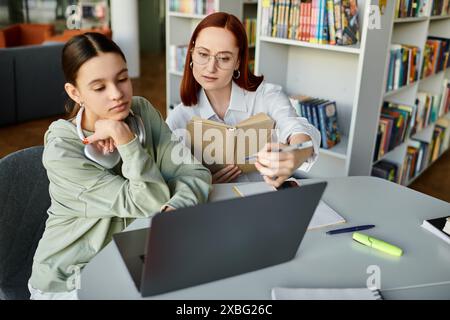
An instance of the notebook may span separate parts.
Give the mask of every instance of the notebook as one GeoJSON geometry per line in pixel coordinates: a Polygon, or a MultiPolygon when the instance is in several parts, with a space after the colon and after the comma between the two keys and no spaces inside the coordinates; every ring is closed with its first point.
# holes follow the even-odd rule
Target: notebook
{"type": "Polygon", "coordinates": [[[254,161],[249,160],[245,160],[246,157],[255,154],[265,146],[265,144],[271,141],[272,131],[275,123],[274,120],[264,113],[259,113],[233,126],[210,120],[206,120],[199,117],[195,116],[189,121],[186,129],[189,131],[191,151],[197,159],[202,159],[203,164],[213,172],[217,171],[229,164],[237,164],[243,173],[255,171],[254,161]]]}
{"type": "Polygon", "coordinates": [[[450,217],[443,217],[439,218],[432,219],[426,220],[424,220],[421,226],[435,235],[443,240],[447,243],[450,244],[450,217]]]}
{"type": "Polygon", "coordinates": [[[382,296],[379,290],[376,289],[362,288],[334,289],[315,289],[293,288],[274,287],[271,292],[272,300],[383,300],[382,296]]]}
{"type": "MultiPolygon", "coordinates": [[[[312,230],[329,226],[339,224],[345,223],[346,220],[322,200],[321,200],[318,205],[310,223],[307,230],[312,230]]],[[[233,191],[240,196],[243,197],[266,192],[276,191],[276,189],[264,182],[259,182],[255,183],[247,184],[242,184],[237,186],[233,186],[233,191]]]]}

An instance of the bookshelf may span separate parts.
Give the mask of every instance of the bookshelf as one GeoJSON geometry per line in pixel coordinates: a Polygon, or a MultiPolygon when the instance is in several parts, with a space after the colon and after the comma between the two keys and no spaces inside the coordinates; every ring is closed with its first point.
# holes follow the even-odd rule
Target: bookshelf
{"type": "Polygon", "coordinates": [[[335,100],[337,105],[339,126],[342,138],[340,143],[330,149],[321,148],[318,160],[308,173],[299,172],[299,175],[310,177],[333,177],[353,175],[370,175],[372,163],[371,159],[373,138],[377,129],[377,120],[379,108],[383,98],[384,68],[388,52],[387,48],[390,41],[390,31],[393,20],[393,4],[388,0],[387,8],[380,20],[381,29],[369,28],[369,13],[370,5],[377,5],[378,1],[358,0],[360,31],[360,40],[357,45],[347,46],[324,45],[295,40],[261,36],[261,22],[263,0],[259,0],[258,29],[256,52],[256,74],[264,74],[266,81],[282,85],[288,95],[306,95],[324,99],[335,100]]]}
{"type": "MultiPolygon", "coordinates": [[[[358,44],[353,46],[344,46],[324,45],[281,38],[275,38],[261,35],[261,21],[263,0],[259,0],[257,45],[256,50],[256,73],[264,75],[267,81],[282,85],[288,95],[306,95],[324,99],[336,100],[339,126],[342,134],[342,142],[330,149],[321,149],[318,161],[308,173],[299,172],[299,175],[309,177],[330,177],[356,175],[370,175],[374,164],[383,159],[390,160],[400,165],[403,164],[408,144],[411,138],[419,138],[425,141],[431,141],[435,123],[431,124],[389,152],[380,159],[373,161],[373,157],[381,108],[384,101],[410,105],[414,105],[418,91],[424,91],[437,95],[442,87],[443,80],[450,77],[448,69],[423,79],[419,79],[395,90],[386,92],[386,85],[389,61],[390,43],[399,43],[418,46],[422,55],[428,35],[450,37],[450,16],[430,17],[429,11],[425,16],[402,18],[395,18],[395,1],[388,1],[380,20],[381,28],[369,28],[371,9],[379,4],[377,0],[359,0],[360,40],[358,44]]],[[[423,61],[420,57],[419,70],[423,61]]]]}
{"type": "MultiPolygon", "coordinates": [[[[384,101],[408,105],[414,105],[418,92],[426,92],[435,95],[441,94],[443,81],[450,78],[450,69],[448,68],[424,78],[420,78],[420,70],[422,69],[424,48],[428,36],[436,36],[450,38],[450,16],[446,15],[440,16],[430,16],[430,12],[427,12],[425,17],[395,19],[391,29],[391,43],[398,43],[409,44],[417,46],[421,49],[421,62],[419,66],[419,79],[412,83],[397,90],[384,93],[384,101]]],[[[436,125],[436,120],[409,137],[406,137],[405,141],[387,153],[380,159],[372,162],[374,164],[382,160],[387,160],[398,165],[399,170],[405,170],[404,165],[404,161],[407,154],[407,149],[412,140],[415,139],[430,143],[432,139],[434,129],[436,125]]],[[[433,165],[436,160],[430,162],[430,163],[413,177],[406,180],[405,185],[409,185],[415,181],[420,175],[433,165]]],[[[385,67],[385,79],[386,81],[388,70],[388,64],[385,67]]],[[[450,114],[448,113],[441,116],[450,119],[450,114]]],[[[443,150],[438,158],[446,151],[447,150],[443,150]]]]}
{"type": "MultiPolygon", "coordinates": [[[[373,8],[379,4],[379,0],[358,0],[360,32],[360,38],[357,45],[347,46],[326,45],[262,35],[262,7],[271,1],[257,0],[257,29],[255,51],[255,73],[264,75],[266,81],[280,85],[289,96],[301,94],[336,101],[341,138],[341,142],[329,150],[321,148],[318,160],[308,173],[298,172],[299,176],[312,177],[336,177],[360,175],[365,176],[370,175],[374,164],[381,160],[393,161],[401,166],[406,156],[408,143],[415,138],[430,142],[432,138],[435,123],[430,124],[384,155],[381,159],[373,160],[381,108],[384,101],[409,105],[414,105],[418,92],[426,91],[437,95],[442,88],[443,79],[450,78],[450,68],[423,79],[419,79],[395,90],[386,92],[390,47],[393,42],[420,47],[421,57],[418,68],[422,68],[424,47],[428,36],[440,36],[450,38],[450,15],[430,16],[430,11],[424,16],[405,18],[395,18],[395,1],[387,1],[385,9],[379,20],[379,28],[371,27],[373,8]]],[[[193,17],[167,12],[167,46],[186,44],[193,30],[201,17],[193,17]]],[[[170,105],[179,102],[179,87],[182,73],[167,70],[167,109],[170,113],[170,105]]],[[[230,12],[239,17],[244,17],[243,9],[248,1],[224,1],[216,2],[216,9],[230,12]],[[226,9],[222,6],[226,2],[229,7],[233,3],[233,8],[226,9]]],[[[417,176],[407,182],[409,184],[428,168],[424,168],[417,176]]],[[[443,116],[450,118],[449,114],[443,116]]]]}
{"type": "MultiPolygon", "coordinates": [[[[187,45],[194,30],[198,24],[207,15],[194,13],[176,12],[171,10],[171,5],[178,0],[166,0],[166,87],[166,115],[168,115],[173,108],[181,102],[179,93],[181,81],[183,73],[181,70],[173,70],[170,46],[182,46],[187,45]]],[[[222,11],[231,13],[238,17],[243,17],[244,3],[252,2],[247,0],[208,0],[213,6],[213,12],[222,11]]],[[[192,0],[193,4],[197,0],[192,0]]]]}

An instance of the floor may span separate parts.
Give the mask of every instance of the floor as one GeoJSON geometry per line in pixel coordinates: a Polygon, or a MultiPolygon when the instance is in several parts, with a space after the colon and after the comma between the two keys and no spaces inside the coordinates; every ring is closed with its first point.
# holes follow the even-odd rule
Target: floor
{"type": "MultiPolygon", "coordinates": [[[[165,58],[164,54],[155,55],[147,54],[142,56],[141,61],[141,78],[133,80],[134,95],[138,95],[146,97],[162,114],[165,118],[165,108],[166,102],[165,95],[166,89],[165,85],[166,81],[165,74],[165,58]]],[[[43,144],[43,136],[50,123],[60,117],[32,121],[14,126],[0,128],[0,158],[15,151],[32,146],[43,144]]],[[[445,201],[450,202],[450,150],[446,153],[409,186],[413,189],[445,201]]]]}

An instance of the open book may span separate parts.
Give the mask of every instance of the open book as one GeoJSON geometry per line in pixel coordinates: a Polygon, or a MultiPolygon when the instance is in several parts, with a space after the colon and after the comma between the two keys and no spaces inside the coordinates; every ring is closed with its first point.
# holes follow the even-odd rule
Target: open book
{"type": "Polygon", "coordinates": [[[189,133],[188,142],[191,146],[191,150],[194,156],[213,172],[217,171],[229,164],[236,164],[244,173],[257,170],[254,165],[254,160],[246,160],[245,158],[256,153],[264,147],[266,143],[270,142],[274,121],[267,115],[263,113],[259,113],[233,126],[214,121],[202,119],[198,117],[193,117],[188,124],[187,129],[189,133]]]}
{"type": "MultiPolygon", "coordinates": [[[[345,223],[347,221],[345,219],[322,200],[321,200],[318,205],[312,218],[307,230],[312,230],[339,224],[345,223]]],[[[233,186],[233,191],[238,195],[242,197],[263,193],[268,192],[274,191],[278,190],[264,182],[258,182],[256,183],[242,184],[233,186]]],[[[301,208],[301,204],[299,204],[299,208],[301,208]]]]}

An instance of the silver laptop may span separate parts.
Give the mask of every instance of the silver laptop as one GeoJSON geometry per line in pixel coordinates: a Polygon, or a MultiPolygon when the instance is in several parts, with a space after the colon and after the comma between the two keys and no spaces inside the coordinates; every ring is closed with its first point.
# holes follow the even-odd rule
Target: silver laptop
{"type": "Polygon", "coordinates": [[[247,197],[209,203],[170,212],[156,214],[152,219],[151,226],[147,229],[118,233],[113,238],[137,288],[143,297],[159,294],[225,278],[260,269],[292,260],[295,256],[314,212],[326,187],[326,181],[247,197]]]}

